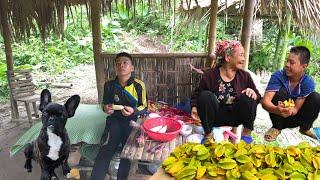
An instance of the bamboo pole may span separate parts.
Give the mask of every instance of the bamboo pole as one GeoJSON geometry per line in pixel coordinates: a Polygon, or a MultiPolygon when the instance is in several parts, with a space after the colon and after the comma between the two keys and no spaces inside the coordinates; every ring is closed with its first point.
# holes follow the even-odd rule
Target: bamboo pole
{"type": "MultiPolygon", "coordinates": [[[[211,8],[210,17],[210,21],[209,25],[210,25],[208,41],[208,53],[209,55],[213,54],[215,49],[216,43],[216,32],[217,16],[218,4],[218,0],[211,0],[211,8]]],[[[209,58],[206,63],[206,66],[210,66],[212,62],[210,61],[213,61],[209,58]]]]}
{"type": "MultiPolygon", "coordinates": [[[[7,70],[13,70],[14,66],[13,61],[12,49],[11,44],[11,34],[8,22],[8,0],[0,0],[0,12],[1,14],[0,18],[2,29],[2,36],[4,41],[6,58],[7,70]]],[[[10,90],[10,99],[11,111],[11,115],[12,119],[17,119],[18,117],[18,109],[17,102],[13,100],[13,97],[10,90]]],[[[9,78],[7,75],[8,80],[9,82],[9,78]]]]}
{"type": "Polygon", "coordinates": [[[282,30],[284,31],[283,44],[280,51],[281,53],[278,66],[280,68],[278,69],[283,69],[285,61],[287,54],[288,49],[289,37],[291,26],[291,13],[289,12],[287,12],[286,17],[286,23],[284,27],[286,27],[282,30]]]}
{"type": "Polygon", "coordinates": [[[278,70],[279,69],[278,64],[279,66],[279,58],[280,46],[282,34],[282,25],[278,25],[279,30],[278,31],[276,42],[276,47],[273,60],[273,64],[272,71],[278,70]]]}
{"type": "Polygon", "coordinates": [[[244,12],[242,29],[241,38],[241,42],[244,48],[245,54],[245,69],[248,69],[249,60],[250,46],[251,35],[253,18],[254,14],[254,9],[256,2],[256,0],[245,0],[244,12]]]}
{"type": "Polygon", "coordinates": [[[92,35],[93,39],[93,45],[94,61],[95,65],[96,79],[98,94],[98,102],[102,102],[103,91],[104,81],[105,83],[104,74],[104,63],[100,60],[101,50],[102,49],[101,42],[101,33],[100,26],[101,18],[100,14],[101,10],[101,1],[99,0],[90,0],[91,16],[92,35]]]}

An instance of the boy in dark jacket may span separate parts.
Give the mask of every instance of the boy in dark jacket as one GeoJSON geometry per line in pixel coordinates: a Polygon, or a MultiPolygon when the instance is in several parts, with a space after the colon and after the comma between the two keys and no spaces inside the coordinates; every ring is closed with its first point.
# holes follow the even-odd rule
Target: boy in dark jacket
{"type": "MultiPolygon", "coordinates": [[[[92,180],[103,180],[108,170],[110,161],[117,150],[120,143],[121,143],[123,147],[132,129],[129,125],[130,120],[137,120],[138,115],[145,113],[147,109],[147,101],[145,85],[142,81],[137,79],[132,76],[132,72],[134,71],[133,60],[131,56],[127,53],[122,52],[117,55],[115,60],[116,70],[116,79],[106,82],[104,86],[103,109],[108,115],[106,122],[106,126],[104,134],[102,138],[102,145],[95,161],[91,177],[92,180]]],[[[127,179],[130,167],[130,162],[126,159],[121,159],[118,171],[117,178],[119,180],[127,179]]]]}

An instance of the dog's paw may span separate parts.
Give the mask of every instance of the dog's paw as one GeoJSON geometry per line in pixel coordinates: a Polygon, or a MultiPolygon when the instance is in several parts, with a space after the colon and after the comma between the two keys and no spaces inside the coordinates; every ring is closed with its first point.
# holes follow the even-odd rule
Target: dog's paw
{"type": "Polygon", "coordinates": [[[24,168],[25,168],[26,171],[30,173],[31,171],[32,173],[32,165],[30,164],[25,164],[24,168]]]}
{"type": "Polygon", "coordinates": [[[68,173],[66,176],[66,178],[70,179],[71,177],[72,179],[71,173],[68,173]]]}

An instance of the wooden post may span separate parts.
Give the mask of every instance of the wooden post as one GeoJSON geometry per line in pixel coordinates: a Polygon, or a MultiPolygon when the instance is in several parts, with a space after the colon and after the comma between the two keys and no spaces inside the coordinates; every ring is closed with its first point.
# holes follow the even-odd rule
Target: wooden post
{"type": "MultiPolygon", "coordinates": [[[[211,0],[211,4],[210,21],[209,33],[208,46],[208,54],[210,55],[214,52],[216,44],[216,30],[217,16],[218,4],[218,0],[211,0]]],[[[208,59],[206,63],[206,66],[211,65],[211,59],[208,59]]]]}
{"type": "MultiPolygon", "coordinates": [[[[14,66],[13,63],[13,59],[11,43],[11,34],[8,22],[8,0],[0,0],[0,14],[1,12],[0,18],[2,29],[2,36],[4,41],[6,58],[7,70],[13,70],[14,66]]],[[[17,119],[17,113],[18,109],[17,104],[13,99],[11,92],[10,90],[10,97],[11,111],[11,115],[12,119],[17,119]]],[[[8,80],[9,82],[9,78],[7,75],[8,80]]]]}
{"type": "Polygon", "coordinates": [[[103,91],[104,81],[105,83],[104,72],[104,64],[101,60],[101,57],[100,59],[102,49],[101,42],[101,32],[100,28],[101,16],[101,7],[100,0],[90,0],[91,16],[92,35],[93,39],[93,47],[94,59],[96,75],[96,79],[98,94],[98,103],[102,102],[103,91]]]}
{"type": "Polygon", "coordinates": [[[241,42],[244,48],[245,54],[245,69],[248,69],[249,59],[250,48],[251,32],[254,12],[254,8],[256,3],[256,0],[245,0],[245,5],[243,9],[244,9],[243,23],[241,37],[241,42]]]}
{"type": "Polygon", "coordinates": [[[58,32],[61,36],[63,40],[64,37],[64,25],[65,21],[64,16],[64,5],[65,7],[64,1],[59,1],[58,12],[58,23],[59,25],[58,32]]]}
{"type": "Polygon", "coordinates": [[[7,68],[7,70],[13,70],[13,60],[11,42],[11,35],[9,27],[7,14],[8,8],[8,1],[6,0],[0,0],[0,10],[1,16],[2,34],[4,41],[6,58],[7,68]]]}

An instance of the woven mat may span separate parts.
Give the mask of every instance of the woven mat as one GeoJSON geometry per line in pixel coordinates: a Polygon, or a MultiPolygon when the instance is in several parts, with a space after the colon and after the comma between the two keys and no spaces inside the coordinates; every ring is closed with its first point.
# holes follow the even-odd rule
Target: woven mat
{"type": "MultiPolygon", "coordinates": [[[[90,105],[80,104],[76,112],[74,117],[68,119],[66,126],[70,140],[71,144],[76,144],[82,142],[93,145],[99,144],[101,136],[104,130],[105,124],[106,115],[101,109],[100,105],[90,105]]],[[[10,155],[13,156],[17,153],[24,149],[27,144],[35,140],[39,134],[43,123],[39,122],[31,127],[28,131],[24,133],[16,143],[11,147],[10,151],[10,155]]]]}

